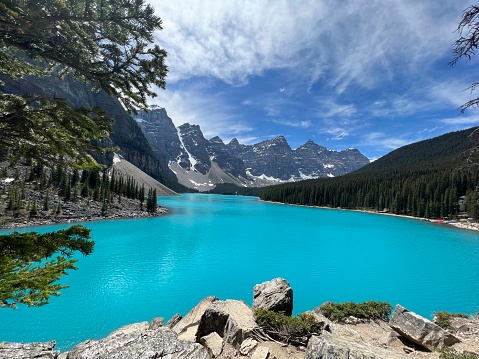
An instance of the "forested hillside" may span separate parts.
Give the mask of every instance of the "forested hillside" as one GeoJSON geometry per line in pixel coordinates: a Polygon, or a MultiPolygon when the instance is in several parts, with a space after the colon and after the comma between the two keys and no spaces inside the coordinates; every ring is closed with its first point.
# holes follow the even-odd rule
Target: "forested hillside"
{"type": "Polygon", "coordinates": [[[263,200],[312,206],[323,206],[335,208],[359,209],[389,212],[396,214],[429,218],[451,218],[459,213],[459,201],[461,196],[466,196],[466,209],[470,217],[478,218],[477,201],[478,195],[476,190],[479,178],[479,164],[474,157],[474,148],[477,144],[477,137],[473,128],[443,135],[439,137],[405,146],[352,173],[336,178],[312,180],[272,187],[264,191],[260,196],[263,200]]]}

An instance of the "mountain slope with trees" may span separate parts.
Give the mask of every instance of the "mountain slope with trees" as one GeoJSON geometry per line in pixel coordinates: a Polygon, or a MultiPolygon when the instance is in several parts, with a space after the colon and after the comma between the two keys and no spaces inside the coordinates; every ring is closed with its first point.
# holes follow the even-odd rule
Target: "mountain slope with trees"
{"type": "Polygon", "coordinates": [[[478,216],[477,193],[476,189],[479,179],[479,162],[475,161],[473,149],[477,142],[477,129],[469,129],[443,135],[439,137],[405,146],[352,173],[336,178],[311,180],[272,187],[264,191],[260,196],[262,200],[302,205],[365,210],[428,218],[452,218],[458,215],[460,197],[465,196],[467,215],[477,220],[478,216]]]}

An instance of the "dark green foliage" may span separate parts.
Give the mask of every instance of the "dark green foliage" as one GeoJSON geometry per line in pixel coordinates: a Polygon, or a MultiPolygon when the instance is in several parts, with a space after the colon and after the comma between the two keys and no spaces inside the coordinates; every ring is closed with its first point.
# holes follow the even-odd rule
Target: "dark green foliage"
{"type": "Polygon", "coordinates": [[[387,320],[392,308],[390,304],[386,302],[380,302],[370,301],[356,304],[352,302],[336,303],[328,302],[321,305],[320,309],[323,315],[333,321],[341,322],[346,318],[352,316],[359,319],[374,320],[387,320]]]}
{"type": "Polygon", "coordinates": [[[262,192],[266,190],[266,187],[240,187],[230,183],[223,183],[221,184],[217,184],[215,188],[207,192],[210,193],[228,195],[256,196],[260,196],[262,192]]]}
{"type": "Polygon", "coordinates": [[[43,205],[43,211],[48,211],[49,209],[49,197],[48,192],[47,192],[44,198],[43,205]]]}
{"type": "MultiPolygon", "coordinates": [[[[403,147],[352,173],[335,178],[311,180],[271,187],[265,190],[261,195],[261,199],[269,201],[312,206],[322,206],[336,208],[358,209],[429,218],[452,218],[458,214],[458,197],[469,194],[472,199],[479,181],[479,166],[468,165],[470,149],[474,147],[476,140],[470,138],[475,129],[470,129],[444,135],[431,140],[423,141],[403,147]]],[[[468,210],[472,214],[477,213],[477,203],[471,199],[468,210]]]]}
{"type": "Polygon", "coordinates": [[[478,355],[472,354],[468,354],[464,353],[462,354],[458,353],[455,349],[449,347],[445,347],[445,348],[440,349],[441,355],[440,353],[440,358],[443,359],[478,359],[479,357],[478,355]]]}
{"type": "Polygon", "coordinates": [[[38,214],[37,202],[35,201],[34,201],[30,210],[30,216],[37,216],[38,214]]]}
{"type": "Polygon", "coordinates": [[[24,51],[31,58],[42,60],[53,66],[61,64],[59,77],[72,72],[75,78],[89,80],[98,88],[119,99],[130,111],[139,108],[146,108],[146,96],[156,96],[150,89],[151,84],[164,89],[167,70],[165,63],[166,52],[154,44],[153,31],[161,29],[161,19],[154,14],[154,9],[142,0],[93,0],[89,1],[79,0],[64,1],[58,0],[10,0],[0,2],[0,72],[16,79],[27,74],[41,75],[48,71],[41,67],[29,65],[14,53],[5,49],[24,51]]]}
{"type": "Polygon", "coordinates": [[[148,192],[148,194],[146,202],[146,208],[148,212],[153,213],[156,211],[157,207],[157,194],[156,189],[152,189],[150,188],[148,192]]]}
{"type": "Polygon", "coordinates": [[[106,214],[108,210],[108,203],[106,197],[103,201],[101,209],[101,212],[104,214],[106,214]]]}
{"type": "MultiPolygon", "coordinates": [[[[14,307],[20,304],[32,306],[47,304],[50,295],[58,295],[60,290],[65,287],[54,283],[68,270],[75,268],[74,261],[70,259],[73,250],[77,250],[84,254],[90,253],[93,246],[88,250],[86,242],[76,248],[72,242],[62,244],[67,237],[89,239],[89,229],[82,227],[73,227],[77,230],[69,230],[68,235],[63,231],[41,235],[37,233],[31,233],[27,235],[21,235],[17,233],[7,236],[0,237],[0,307],[14,307]],[[58,255],[53,254],[52,250],[45,250],[41,247],[49,245],[52,249],[56,244],[58,255]],[[15,259],[14,256],[20,252],[22,256],[15,259]],[[64,248],[71,248],[70,252],[64,248]]],[[[51,210],[52,215],[61,216],[62,212],[61,203],[57,200],[58,195],[62,202],[75,201],[80,193],[90,200],[96,197],[101,203],[101,215],[108,215],[115,190],[120,191],[122,196],[127,193],[139,204],[138,197],[141,191],[136,181],[131,178],[124,178],[116,174],[112,175],[116,182],[126,184],[121,188],[111,189],[110,178],[106,172],[101,174],[84,170],[80,172],[66,168],[56,168],[52,170],[46,167],[38,171],[30,171],[26,166],[21,172],[26,174],[31,181],[22,181],[22,177],[3,189],[7,191],[6,199],[8,216],[28,216],[38,218],[48,214],[40,212],[40,207],[45,211],[51,210]],[[51,176],[52,180],[50,184],[45,183],[43,199],[37,192],[32,197],[30,189],[43,179],[51,176]],[[71,188],[71,184],[76,176],[75,188],[71,188]],[[96,186],[91,189],[90,185],[96,186]]],[[[11,177],[8,170],[5,177],[11,177]]]]}
{"type": "Polygon", "coordinates": [[[90,240],[90,230],[82,226],[76,225],[67,229],[43,234],[34,232],[22,233],[15,232],[11,234],[0,236],[0,307],[9,307],[14,308],[19,304],[25,304],[29,306],[37,306],[47,304],[51,295],[58,296],[59,290],[68,286],[55,284],[68,269],[76,269],[75,264],[76,260],[70,259],[76,251],[88,256],[93,250],[94,242],[90,240]]]}
{"type": "Polygon", "coordinates": [[[450,330],[453,329],[450,321],[451,321],[452,318],[467,318],[470,316],[469,315],[461,313],[451,313],[443,311],[439,311],[441,312],[435,312],[434,323],[446,330],[450,330]]]}
{"type": "Polygon", "coordinates": [[[90,154],[92,150],[99,157],[106,149],[96,144],[109,145],[102,139],[107,139],[112,130],[112,122],[100,108],[87,101],[77,102],[60,90],[30,87],[27,81],[23,81],[20,92],[13,83],[29,77],[49,79],[55,77],[66,81],[83,80],[93,92],[112,96],[120,101],[129,112],[147,108],[146,98],[157,96],[151,89],[152,84],[164,89],[167,70],[165,63],[166,52],[154,43],[153,32],[161,28],[161,19],[154,14],[153,8],[142,0],[94,0],[90,1],[74,0],[66,2],[58,0],[10,0],[0,2],[0,86],[4,86],[0,92],[0,151],[9,153],[16,160],[23,156],[50,165],[54,163],[73,164],[81,168],[98,169],[99,165],[90,154]]]}
{"type": "Polygon", "coordinates": [[[262,328],[265,333],[278,340],[288,343],[302,343],[310,336],[315,333],[319,334],[322,329],[322,323],[318,322],[312,314],[303,313],[295,317],[288,316],[281,312],[276,312],[263,309],[256,309],[254,313],[257,324],[262,328]]]}
{"type": "MultiPolygon", "coordinates": [[[[64,98],[58,97],[56,93],[37,91],[26,93],[5,90],[6,84],[29,76],[47,78],[51,77],[80,79],[93,85],[94,92],[101,90],[119,99],[128,110],[146,109],[146,98],[156,96],[149,86],[154,85],[164,89],[167,70],[165,64],[166,52],[153,43],[153,33],[161,28],[161,19],[154,14],[153,8],[142,0],[68,0],[0,0],[0,130],[0,155],[15,163],[24,157],[38,166],[57,166],[56,171],[51,172],[51,182],[43,173],[40,187],[59,186],[61,194],[66,201],[80,192],[84,196],[92,196],[103,202],[106,208],[112,194],[105,189],[108,185],[108,179],[99,180],[98,171],[101,167],[90,155],[91,151],[104,152],[104,148],[97,145],[107,138],[112,129],[112,122],[99,107],[74,107],[64,98]],[[78,173],[67,171],[72,168],[89,169],[78,185],[78,173]]],[[[40,305],[47,303],[50,295],[58,295],[63,286],[54,283],[69,269],[76,269],[70,257],[75,250],[88,255],[93,248],[93,242],[88,241],[89,229],[75,225],[69,229],[44,235],[33,233],[22,235],[16,233],[0,238],[0,301],[3,306],[13,307],[17,304],[40,305]],[[60,251],[56,259],[50,259],[53,253],[60,251]]],[[[25,206],[25,184],[11,190],[8,207],[14,212],[25,206]]],[[[134,198],[138,196],[130,180],[127,192],[134,198]]],[[[57,203],[55,213],[61,214],[61,203],[57,203]]],[[[31,211],[38,211],[34,201],[31,211]]],[[[31,180],[39,175],[32,171],[31,180]]]]}
{"type": "Polygon", "coordinates": [[[111,129],[111,121],[105,117],[100,109],[71,108],[64,100],[12,95],[0,93],[0,147],[8,149],[17,162],[21,157],[34,158],[40,163],[48,165],[55,163],[73,163],[77,166],[87,168],[94,168],[98,165],[87,152],[92,151],[105,151],[101,148],[93,145],[91,141],[107,137],[111,129]]]}

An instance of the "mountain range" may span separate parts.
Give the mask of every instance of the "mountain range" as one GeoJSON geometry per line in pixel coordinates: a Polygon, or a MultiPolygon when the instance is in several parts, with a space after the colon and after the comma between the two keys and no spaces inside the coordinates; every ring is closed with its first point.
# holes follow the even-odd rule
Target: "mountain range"
{"type": "Polygon", "coordinates": [[[199,126],[186,123],[180,126],[176,127],[164,108],[155,107],[147,113],[141,112],[135,118],[156,155],[165,154],[168,159],[168,167],[176,176],[181,185],[201,191],[207,191],[212,189],[218,184],[229,183],[244,187],[258,187],[288,182],[294,182],[306,179],[340,176],[360,168],[370,162],[368,158],[363,155],[356,149],[347,149],[343,151],[332,151],[309,140],[297,149],[291,149],[285,137],[279,136],[273,139],[250,145],[240,144],[236,138],[225,144],[222,139],[217,136],[207,140],[204,136],[199,126]]]}
{"type": "Polygon", "coordinates": [[[460,217],[479,219],[479,196],[477,188],[479,181],[479,150],[479,132],[477,127],[460,131],[448,133],[438,137],[404,146],[393,151],[370,164],[342,177],[310,180],[299,183],[289,183],[264,189],[258,194],[262,200],[293,204],[365,210],[441,220],[460,217]]]}

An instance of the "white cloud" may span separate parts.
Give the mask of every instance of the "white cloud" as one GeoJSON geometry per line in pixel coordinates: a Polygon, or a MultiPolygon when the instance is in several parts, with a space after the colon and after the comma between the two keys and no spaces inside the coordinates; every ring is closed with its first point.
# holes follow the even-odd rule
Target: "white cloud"
{"type": "Polygon", "coordinates": [[[475,125],[479,124],[479,117],[477,116],[459,116],[457,117],[449,118],[440,120],[440,122],[451,125],[475,125]]]}
{"type": "Polygon", "coordinates": [[[149,0],[163,20],[163,30],[156,35],[158,42],[168,51],[169,81],[173,82],[198,76],[215,77],[232,84],[241,85],[247,82],[250,76],[262,74],[267,69],[287,68],[294,69],[300,77],[307,78],[310,86],[328,74],[337,93],[343,93],[350,84],[356,83],[371,88],[376,82],[394,78],[399,65],[404,72],[419,72],[426,62],[434,61],[438,56],[445,54],[456,36],[453,32],[458,20],[458,16],[467,4],[448,1],[438,6],[436,0],[423,1],[403,0],[372,0],[366,1],[348,0],[342,1],[340,6],[335,2],[327,0],[307,0],[299,2],[291,0],[268,1],[177,0],[173,1],[149,0]]]}
{"type": "Polygon", "coordinates": [[[432,128],[425,128],[420,132],[425,133],[432,133],[437,131],[441,129],[440,125],[432,128]]]}
{"type": "Polygon", "coordinates": [[[304,120],[300,121],[281,119],[275,119],[271,121],[271,122],[282,125],[292,127],[308,128],[312,126],[312,124],[310,120],[304,120]]]}
{"type": "MultiPolygon", "coordinates": [[[[426,101],[424,95],[420,96],[414,91],[411,88],[411,93],[398,95],[396,94],[389,96],[391,98],[384,98],[380,101],[376,101],[372,104],[366,104],[363,109],[365,113],[376,118],[394,118],[416,114],[423,110],[436,107],[436,103],[430,100],[426,101]]],[[[429,92],[427,88],[426,92],[429,92]]]]}
{"type": "MultiPolygon", "coordinates": [[[[259,138],[255,136],[243,137],[239,136],[241,137],[236,137],[236,138],[240,144],[254,144],[260,142],[259,138]]],[[[229,142],[232,138],[225,140],[225,143],[229,142]]]]}
{"type": "Polygon", "coordinates": [[[243,84],[250,75],[259,74],[266,68],[291,67],[297,52],[303,47],[298,42],[298,36],[305,31],[297,28],[298,22],[311,23],[319,5],[307,4],[308,7],[289,1],[271,3],[251,1],[242,1],[228,2],[216,0],[207,1],[179,0],[172,2],[155,0],[151,2],[157,13],[163,20],[163,30],[155,36],[168,52],[168,64],[170,68],[170,81],[197,76],[213,76],[230,83],[243,84]]]}
{"type": "Polygon", "coordinates": [[[463,104],[469,100],[478,96],[479,96],[479,92],[471,92],[469,88],[471,80],[470,77],[475,75],[469,73],[467,77],[463,79],[450,80],[442,81],[437,83],[430,87],[429,97],[433,102],[435,104],[441,104],[442,106],[446,105],[457,109],[463,104]]]}
{"type": "Polygon", "coordinates": [[[340,140],[346,145],[361,138],[364,146],[391,150],[445,129],[452,130],[478,123],[469,116],[456,118],[450,113],[472,97],[466,88],[479,77],[479,70],[467,63],[472,70],[466,72],[462,63],[452,69],[446,64],[452,56],[452,43],[457,37],[456,28],[462,12],[472,1],[443,0],[439,6],[437,0],[345,0],[340,3],[330,0],[239,0],[235,1],[213,0],[149,0],[163,21],[163,30],[154,35],[158,43],[168,51],[168,91],[161,91],[153,102],[165,107],[177,125],[186,122],[200,125],[207,138],[218,135],[225,141],[233,137],[242,138],[245,143],[257,142],[268,133],[281,132],[287,125],[299,142],[300,135],[308,138],[316,133],[322,138],[340,140]],[[363,138],[364,130],[374,131],[363,138]]]}
{"type": "Polygon", "coordinates": [[[372,132],[364,135],[362,140],[364,145],[370,146],[375,148],[389,150],[393,150],[411,143],[418,141],[418,139],[413,139],[407,137],[411,134],[406,134],[400,137],[391,137],[384,133],[378,132],[372,132]]]}
{"type": "Polygon", "coordinates": [[[347,132],[342,132],[337,134],[333,137],[331,138],[334,140],[341,140],[348,136],[350,134],[347,132]]]}

